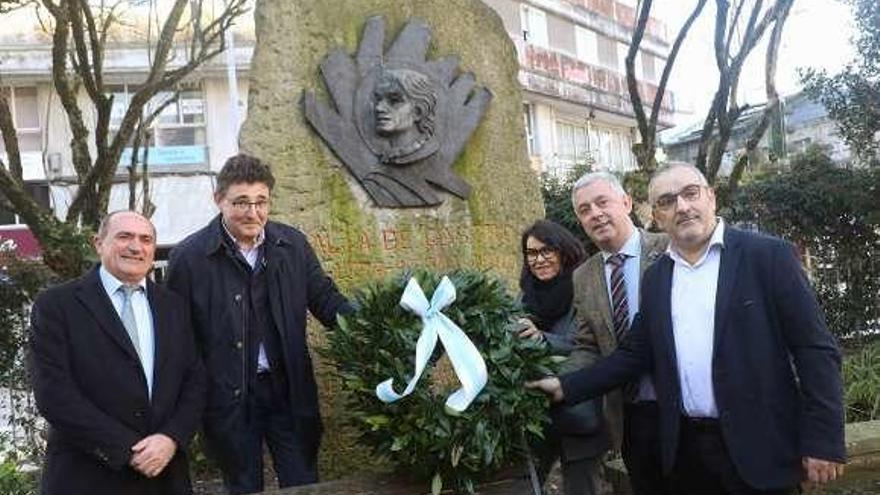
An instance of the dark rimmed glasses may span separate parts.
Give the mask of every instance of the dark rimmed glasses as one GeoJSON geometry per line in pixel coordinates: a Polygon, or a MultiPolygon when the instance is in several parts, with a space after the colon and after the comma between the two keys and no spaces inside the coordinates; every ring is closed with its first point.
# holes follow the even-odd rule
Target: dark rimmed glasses
{"type": "Polygon", "coordinates": [[[539,249],[526,249],[525,253],[526,259],[529,264],[533,264],[537,262],[539,257],[543,258],[545,260],[549,260],[553,257],[557,255],[557,250],[549,246],[545,246],[539,249]]]}
{"type": "Polygon", "coordinates": [[[685,202],[692,203],[700,199],[703,186],[698,184],[692,184],[687,186],[686,186],[677,192],[664,194],[657,198],[653,205],[653,207],[661,211],[670,211],[677,203],[679,197],[681,197],[685,202]]]}

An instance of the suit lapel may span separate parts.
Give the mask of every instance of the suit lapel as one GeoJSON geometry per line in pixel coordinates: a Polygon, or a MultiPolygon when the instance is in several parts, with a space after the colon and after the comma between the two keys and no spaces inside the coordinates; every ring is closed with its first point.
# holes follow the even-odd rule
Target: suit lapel
{"type": "Polygon", "coordinates": [[[114,307],[101,282],[97,269],[95,269],[83,279],[76,292],[77,299],[90,311],[102,330],[126,353],[135,360],[139,359],[132,343],[114,307]]]}
{"type": "Polygon", "coordinates": [[[156,397],[156,392],[160,384],[160,370],[164,369],[163,363],[168,359],[170,353],[170,349],[173,339],[169,332],[175,331],[171,327],[169,319],[169,315],[167,311],[160,311],[164,303],[162,296],[156,289],[155,284],[149,280],[147,282],[147,297],[149,304],[152,317],[154,338],[153,397],[156,397]]]}
{"type": "Polygon", "coordinates": [[[713,354],[717,354],[723,333],[726,329],[727,316],[736,281],[736,275],[741,257],[741,250],[739,245],[737,231],[727,226],[724,233],[724,246],[721,253],[716,299],[714,326],[713,354]]]}
{"type": "Polygon", "coordinates": [[[655,314],[659,316],[660,333],[664,342],[669,360],[675,370],[677,376],[677,358],[675,350],[675,344],[672,321],[671,302],[671,291],[673,279],[673,270],[674,264],[671,258],[665,256],[657,261],[658,267],[657,266],[658,274],[657,278],[660,282],[656,290],[660,292],[657,301],[658,306],[655,314]]]}
{"type": "Polygon", "coordinates": [[[608,293],[607,282],[605,272],[604,259],[599,253],[595,260],[594,269],[590,270],[591,276],[591,285],[593,292],[599,300],[599,312],[607,330],[611,336],[612,340],[617,341],[614,335],[611,311],[611,305],[608,293]]]}

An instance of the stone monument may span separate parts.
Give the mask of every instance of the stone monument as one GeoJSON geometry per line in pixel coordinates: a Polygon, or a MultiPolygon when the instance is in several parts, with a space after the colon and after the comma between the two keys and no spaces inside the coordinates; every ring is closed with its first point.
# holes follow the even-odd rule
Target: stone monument
{"type": "MultiPolygon", "coordinates": [[[[241,149],[271,163],[277,180],[273,200],[274,218],[300,227],[308,235],[324,265],[346,293],[365,282],[420,265],[442,270],[466,266],[490,270],[509,280],[514,291],[520,268],[520,231],[544,213],[537,178],[528,165],[516,51],[495,12],[478,0],[258,0],[255,13],[257,41],[250,74],[248,116],[241,133],[241,149]]],[[[329,367],[317,363],[325,427],[321,471],[326,480],[356,471],[374,463],[344,431],[345,406],[329,367]]],[[[322,331],[316,326],[309,330],[312,349],[321,345],[322,331]]]]}

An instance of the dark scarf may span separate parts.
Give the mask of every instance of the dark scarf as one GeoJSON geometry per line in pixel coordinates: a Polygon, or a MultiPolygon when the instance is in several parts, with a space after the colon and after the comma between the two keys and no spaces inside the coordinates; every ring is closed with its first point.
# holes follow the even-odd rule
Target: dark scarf
{"type": "Polygon", "coordinates": [[[567,314],[571,306],[573,295],[572,270],[562,271],[551,280],[541,281],[528,272],[520,279],[520,287],[523,293],[522,302],[526,311],[534,322],[537,328],[543,331],[550,331],[557,320],[567,314]]]}

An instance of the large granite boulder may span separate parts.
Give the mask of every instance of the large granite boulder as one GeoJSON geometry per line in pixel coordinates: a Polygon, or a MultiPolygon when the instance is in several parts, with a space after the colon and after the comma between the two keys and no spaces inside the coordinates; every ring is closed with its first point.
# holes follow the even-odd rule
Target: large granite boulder
{"type": "MultiPolygon", "coordinates": [[[[309,237],[323,263],[345,292],[365,282],[415,266],[439,268],[474,267],[491,270],[510,281],[512,291],[520,269],[519,236],[523,228],[544,214],[538,182],[527,161],[516,51],[495,12],[478,0],[295,0],[258,0],[256,10],[257,44],[252,64],[247,118],[241,134],[242,149],[271,163],[277,179],[272,208],[272,218],[300,227],[309,237]],[[451,79],[464,72],[474,73],[472,96],[482,94],[483,114],[456,157],[449,157],[446,173],[454,183],[449,187],[433,187],[429,177],[429,206],[389,207],[368,190],[349,164],[339,159],[340,153],[321,138],[304,116],[304,94],[335,111],[341,110],[327,86],[337,83],[332,74],[325,80],[319,67],[335,49],[337,57],[357,55],[368,22],[384,24],[384,45],[387,50],[408,23],[425,27],[431,36],[425,53],[427,59],[455,69],[451,79]]],[[[342,397],[328,367],[319,363],[318,371],[326,429],[322,458],[322,475],[329,479],[372,464],[343,427],[345,415],[342,397]]],[[[310,331],[313,348],[321,345],[321,334],[316,325],[310,331]]]]}

